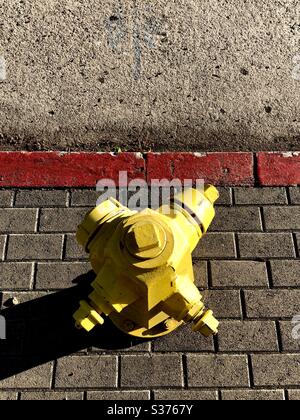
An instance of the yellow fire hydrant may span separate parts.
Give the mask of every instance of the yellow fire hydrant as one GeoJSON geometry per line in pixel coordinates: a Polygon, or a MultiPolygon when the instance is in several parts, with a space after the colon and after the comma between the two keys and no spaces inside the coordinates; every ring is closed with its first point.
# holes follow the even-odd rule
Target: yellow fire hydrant
{"type": "Polygon", "coordinates": [[[77,327],[90,331],[97,325],[105,323],[102,315],[108,316],[120,330],[135,337],[152,338],[168,334],[184,323],[193,322],[193,331],[198,331],[207,337],[218,332],[219,322],[214,318],[212,310],[206,310],[200,293],[194,282],[192,253],[199,241],[206,232],[215,216],[214,204],[219,196],[218,191],[212,186],[208,186],[203,190],[190,189],[175,196],[169,205],[164,205],[156,211],[147,209],[139,213],[128,209],[114,199],[107,200],[87,214],[77,233],[77,240],[90,255],[91,264],[97,276],[92,284],[93,290],[87,301],[81,301],[79,310],[74,314],[77,327]]]}

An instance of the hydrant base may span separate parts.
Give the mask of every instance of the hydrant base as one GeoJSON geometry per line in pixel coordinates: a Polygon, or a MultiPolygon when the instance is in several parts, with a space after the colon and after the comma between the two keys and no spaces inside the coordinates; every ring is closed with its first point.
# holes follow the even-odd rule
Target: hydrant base
{"type": "Polygon", "coordinates": [[[138,338],[151,339],[161,337],[167,335],[175,330],[185,323],[183,321],[179,322],[172,320],[172,325],[168,328],[162,323],[151,329],[147,329],[143,327],[135,326],[134,325],[132,330],[128,330],[126,323],[127,320],[120,318],[120,314],[110,314],[109,318],[110,318],[114,325],[120,330],[126,334],[138,338]]]}

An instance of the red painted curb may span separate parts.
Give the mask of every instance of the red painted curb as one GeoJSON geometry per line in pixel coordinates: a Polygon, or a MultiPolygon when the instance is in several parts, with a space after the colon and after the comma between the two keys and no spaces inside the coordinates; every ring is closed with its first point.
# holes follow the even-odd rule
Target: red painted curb
{"type": "Polygon", "coordinates": [[[35,152],[30,153],[24,152],[0,152],[0,187],[95,187],[97,182],[102,179],[113,179],[118,185],[119,175],[119,171],[127,171],[128,175],[128,179],[140,178],[145,179],[145,162],[141,154],[134,153],[124,153],[116,155],[105,153],[79,153],[35,152]]]}
{"type": "Polygon", "coordinates": [[[257,153],[258,169],[258,177],[260,185],[265,186],[287,186],[300,185],[300,152],[293,152],[281,153],[257,153]]]}
{"type": "Polygon", "coordinates": [[[174,178],[182,180],[191,178],[194,182],[198,179],[204,179],[206,183],[211,183],[215,185],[247,186],[254,185],[254,158],[252,153],[223,153],[208,153],[202,154],[198,153],[175,153],[149,154],[147,158],[147,180],[156,179],[161,179],[165,178],[169,180],[174,178]]]}
{"type": "Polygon", "coordinates": [[[128,180],[139,178],[149,182],[154,179],[160,180],[165,179],[171,180],[177,178],[181,180],[188,179],[196,180],[203,179],[208,183],[226,186],[251,186],[255,184],[263,186],[285,186],[300,185],[300,152],[276,153],[257,153],[257,173],[255,173],[253,153],[228,152],[208,153],[150,153],[144,156],[138,153],[122,153],[118,154],[98,153],[22,152],[0,152],[0,187],[94,187],[99,180],[106,179],[111,179],[119,186],[119,171],[126,171],[128,175],[128,180]]]}

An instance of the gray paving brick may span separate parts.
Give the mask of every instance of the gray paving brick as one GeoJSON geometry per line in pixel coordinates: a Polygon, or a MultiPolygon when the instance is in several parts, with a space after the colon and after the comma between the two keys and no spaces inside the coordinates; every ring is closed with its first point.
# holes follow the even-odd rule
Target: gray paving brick
{"type": "Polygon", "coordinates": [[[12,392],[0,392],[0,401],[9,400],[17,400],[18,396],[17,392],[16,392],[10,391],[12,392]]]}
{"type": "Polygon", "coordinates": [[[157,339],[154,343],[154,351],[176,352],[197,351],[197,352],[206,351],[214,351],[214,344],[212,338],[205,338],[200,335],[192,331],[192,325],[189,324],[181,327],[173,333],[161,338],[157,339]]]}
{"type": "Polygon", "coordinates": [[[79,224],[82,222],[86,214],[90,209],[86,208],[55,208],[51,209],[42,209],[40,219],[40,223],[39,230],[42,232],[76,232],[79,224]]]}
{"type": "Polygon", "coordinates": [[[65,248],[65,259],[70,260],[68,259],[75,260],[88,260],[88,255],[85,251],[83,247],[79,245],[76,239],[76,235],[68,234],[65,238],[66,243],[65,248]]]}
{"type": "Polygon", "coordinates": [[[147,355],[134,355],[122,356],[121,363],[121,386],[123,387],[139,389],[140,388],[152,388],[179,387],[183,386],[183,378],[182,363],[180,355],[173,354],[171,355],[147,355]]]}
{"type": "Polygon", "coordinates": [[[271,267],[273,283],[273,287],[300,287],[300,260],[280,260],[271,262],[271,267]]]}
{"type": "Polygon", "coordinates": [[[240,318],[242,313],[240,295],[239,291],[229,290],[213,290],[209,291],[204,291],[203,294],[205,304],[208,308],[212,309],[216,317],[221,319],[228,318],[240,318]]]}
{"type": "Polygon", "coordinates": [[[225,390],[221,392],[222,400],[227,401],[284,401],[285,399],[284,390],[225,390]]]}
{"type": "Polygon", "coordinates": [[[300,204],[300,187],[292,187],[291,189],[290,187],[290,191],[291,203],[294,204],[300,204]]]}
{"type": "Polygon", "coordinates": [[[270,207],[266,207],[263,209],[264,213],[265,223],[267,230],[273,230],[271,231],[280,230],[282,231],[287,230],[295,230],[300,229],[300,206],[285,206],[283,207],[274,206],[270,207]]]}
{"type": "Polygon", "coordinates": [[[276,387],[291,386],[299,386],[300,366],[300,354],[284,354],[264,355],[260,354],[258,355],[252,355],[252,361],[254,381],[254,386],[272,386],[276,387]]]}
{"type": "Polygon", "coordinates": [[[47,293],[45,292],[31,291],[26,291],[22,292],[18,291],[4,291],[2,295],[2,308],[9,307],[11,306],[7,304],[14,298],[16,298],[18,302],[18,304],[21,304],[41,298],[47,295],[47,293]]]}
{"type": "Polygon", "coordinates": [[[238,234],[239,242],[239,246],[241,257],[248,258],[280,258],[295,257],[295,251],[291,234],[287,233],[262,233],[264,234],[254,233],[248,234],[238,234]]]}
{"type": "MultiPolygon", "coordinates": [[[[290,352],[300,352],[300,335],[298,340],[294,338],[292,333],[296,326],[295,324],[292,324],[291,320],[287,321],[281,321],[280,324],[280,331],[283,351],[290,352]]],[[[300,333],[300,329],[298,329],[299,333],[300,333]]]]}
{"type": "Polygon", "coordinates": [[[288,396],[290,401],[300,401],[300,390],[298,389],[296,390],[289,390],[288,392],[288,396]]]}
{"type": "Polygon", "coordinates": [[[17,263],[11,262],[13,263],[0,263],[0,279],[1,289],[8,289],[12,290],[17,289],[29,289],[30,287],[32,277],[33,273],[33,263],[17,263]]]}
{"type": "Polygon", "coordinates": [[[249,318],[292,318],[296,314],[300,313],[300,290],[278,290],[257,290],[245,291],[246,311],[249,318]]]}
{"type": "Polygon", "coordinates": [[[74,262],[70,263],[66,262],[59,262],[57,263],[40,263],[37,265],[36,282],[36,289],[63,289],[74,285],[73,280],[82,275],[85,274],[91,270],[91,267],[89,263],[81,262],[74,262]]]}
{"type": "MultiPolygon", "coordinates": [[[[51,384],[52,370],[52,363],[46,363],[48,364],[41,365],[7,378],[0,381],[0,389],[37,389],[39,388],[50,389],[51,384]]],[[[11,363],[13,364],[13,360],[11,363]]]]}
{"type": "Polygon", "coordinates": [[[287,197],[285,188],[237,188],[234,190],[235,198],[235,203],[239,205],[274,205],[283,204],[281,205],[287,204],[287,197]]]}
{"type": "Polygon", "coordinates": [[[141,343],[132,345],[133,346],[125,349],[122,349],[122,352],[130,353],[131,352],[140,352],[147,353],[151,352],[151,341],[142,342],[141,343]]]}
{"type": "MultiPolygon", "coordinates": [[[[123,349],[122,344],[120,341],[120,347],[119,349],[115,349],[113,350],[117,352],[119,351],[123,353],[129,353],[133,352],[135,353],[140,352],[144,353],[151,352],[151,342],[149,341],[141,341],[143,342],[133,343],[130,347],[124,348],[123,349]]],[[[91,352],[99,354],[106,353],[107,353],[107,349],[94,346],[90,349],[91,352]]]]}
{"type": "Polygon", "coordinates": [[[57,366],[55,384],[55,388],[113,388],[117,387],[117,356],[73,356],[63,358],[58,361],[57,366]]]}
{"type": "Polygon", "coordinates": [[[0,216],[0,232],[7,233],[17,233],[34,232],[36,227],[37,217],[37,209],[1,209],[0,216]]]}
{"type": "Polygon", "coordinates": [[[220,207],[216,209],[216,216],[210,228],[211,231],[227,232],[238,231],[262,231],[262,227],[260,215],[260,211],[258,207],[220,207]]]}
{"type": "Polygon", "coordinates": [[[187,359],[188,375],[188,383],[189,387],[221,387],[219,388],[228,387],[243,387],[249,386],[248,365],[247,356],[239,355],[188,355],[187,359]]]}
{"type": "Polygon", "coordinates": [[[264,262],[250,261],[212,261],[211,263],[212,283],[213,287],[220,287],[224,288],[235,287],[266,287],[268,284],[268,278],[266,265],[264,262]]]}
{"type": "Polygon", "coordinates": [[[167,390],[159,390],[154,392],[154,400],[158,400],[189,401],[209,401],[218,400],[218,395],[217,391],[209,390],[210,391],[202,390],[175,390],[171,391],[167,390]]]}
{"type": "Polygon", "coordinates": [[[7,259],[10,260],[49,260],[60,259],[62,254],[62,235],[48,235],[44,234],[36,235],[31,235],[12,235],[9,237],[7,259]]]}
{"type": "Polygon", "coordinates": [[[86,207],[90,207],[92,208],[96,206],[97,200],[100,194],[100,193],[95,190],[97,189],[92,189],[94,190],[75,190],[71,192],[71,206],[86,207]]]}
{"type": "Polygon", "coordinates": [[[202,239],[197,247],[194,252],[194,257],[205,258],[232,258],[236,257],[235,243],[234,234],[230,233],[208,233],[202,239]]]}
{"type": "Polygon", "coordinates": [[[219,187],[216,189],[218,189],[220,196],[220,197],[216,203],[216,205],[232,205],[232,193],[231,188],[223,187],[219,187]]]}
{"type": "Polygon", "coordinates": [[[87,393],[87,399],[90,400],[105,400],[110,401],[135,400],[150,400],[150,391],[126,391],[122,390],[124,391],[91,391],[87,393]]]}
{"type": "Polygon", "coordinates": [[[194,260],[193,263],[195,282],[196,286],[202,289],[207,289],[208,287],[208,276],[207,265],[207,261],[199,261],[194,260]]]}
{"type": "Polygon", "coordinates": [[[9,190],[0,190],[0,206],[1,208],[10,207],[12,206],[13,200],[14,192],[9,190]]]}
{"type": "Polygon", "coordinates": [[[81,392],[68,392],[60,391],[62,392],[44,391],[40,391],[36,392],[22,392],[21,395],[21,400],[64,400],[62,401],[69,400],[83,400],[83,393],[81,392]]]}
{"type": "Polygon", "coordinates": [[[4,254],[5,246],[7,238],[5,235],[0,235],[0,261],[4,259],[4,254]]]}
{"type": "Polygon", "coordinates": [[[67,202],[67,192],[64,190],[60,190],[20,190],[16,192],[16,196],[15,205],[17,207],[50,207],[54,206],[61,207],[65,207],[67,202]]]}
{"type": "Polygon", "coordinates": [[[219,350],[223,352],[251,352],[277,351],[279,350],[278,346],[275,322],[269,321],[244,321],[246,322],[238,321],[223,321],[220,325],[218,338],[219,346],[219,350]]]}

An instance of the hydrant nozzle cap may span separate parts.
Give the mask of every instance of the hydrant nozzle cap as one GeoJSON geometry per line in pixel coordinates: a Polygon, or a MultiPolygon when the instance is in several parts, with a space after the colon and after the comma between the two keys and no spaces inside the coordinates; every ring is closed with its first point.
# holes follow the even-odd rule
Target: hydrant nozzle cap
{"type": "Polygon", "coordinates": [[[126,235],[125,240],[126,247],[129,253],[133,256],[143,259],[152,259],[158,257],[162,253],[165,248],[166,244],[166,233],[163,228],[159,224],[152,221],[148,221],[140,221],[131,226],[126,235]]]}
{"type": "Polygon", "coordinates": [[[193,331],[196,332],[200,332],[203,336],[208,337],[214,335],[218,333],[219,322],[217,320],[214,316],[212,311],[211,310],[207,310],[201,317],[199,320],[197,320],[193,327],[193,331]]]}
{"type": "Polygon", "coordinates": [[[219,194],[218,190],[213,186],[211,185],[206,185],[205,188],[204,193],[207,199],[213,204],[218,200],[220,195],[219,194]]]}

